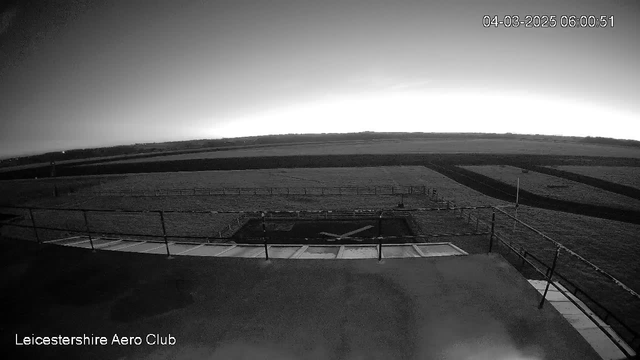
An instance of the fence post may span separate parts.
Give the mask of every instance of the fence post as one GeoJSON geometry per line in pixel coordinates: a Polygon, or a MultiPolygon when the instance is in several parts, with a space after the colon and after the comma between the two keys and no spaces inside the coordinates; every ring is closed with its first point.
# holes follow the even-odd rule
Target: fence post
{"type": "Polygon", "coordinates": [[[265,258],[267,261],[269,260],[268,249],[267,239],[266,232],[265,215],[264,212],[261,213],[262,221],[263,238],[264,244],[265,254],[265,258]]]}
{"type": "Polygon", "coordinates": [[[378,231],[378,245],[379,249],[378,260],[379,262],[382,261],[382,239],[381,235],[382,223],[382,219],[383,213],[381,212],[379,216],[378,231]]]}
{"type": "Polygon", "coordinates": [[[32,221],[32,225],[37,242],[40,246],[41,242],[38,234],[36,225],[32,210],[33,209],[29,208],[30,217],[32,221]]]}
{"type": "Polygon", "coordinates": [[[160,210],[162,211],[158,211],[160,215],[162,226],[164,240],[166,248],[167,254],[168,259],[172,259],[169,248],[168,243],[166,231],[164,216],[164,211],[160,210]]]}
{"type": "Polygon", "coordinates": [[[92,252],[95,252],[94,244],[92,238],[89,227],[88,222],[86,211],[87,210],[82,210],[85,224],[85,228],[90,241],[92,252]]]}
{"type": "Polygon", "coordinates": [[[492,247],[494,235],[495,219],[495,209],[493,213],[492,212],[491,229],[490,238],[489,249],[489,253],[493,252],[492,251],[492,247]]]}
{"type": "Polygon", "coordinates": [[[544,293],[538,308],[542,309],[549,288],[555,268],[560,251],[560,247],[558,245],[556,248],[556,253],[549,273],[547,278],[547,282],[544,293]]]}

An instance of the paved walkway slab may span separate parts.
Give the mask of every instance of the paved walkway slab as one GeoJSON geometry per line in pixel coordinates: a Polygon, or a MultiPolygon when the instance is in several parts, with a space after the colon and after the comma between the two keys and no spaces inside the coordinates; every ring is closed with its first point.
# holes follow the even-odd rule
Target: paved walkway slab
{"type": "MultiPolygon", "coordinates": [[[[630,354],[634,355],[635,353],[615,332],[614,330],[601,319],[581,301],[560,284],[556,282],[555,284],[563,291],[559,291],[554,285],[550,285],[546,296],[547,304],[551,304],[589,343],[602,359],[613,360],[626,359],[627,357],[611,339],[595,324],[598,323],[619,344],[623,346],[630,354]],[[571,301],[572,300],[577,303],[579,307],[571,301]],[[589,316],[595,320],[595,322],[589,318],[589,316]]],[[[534,280],[528,280],[531,284],[539,293],[543,294],[548,281],[534,280]]]]}

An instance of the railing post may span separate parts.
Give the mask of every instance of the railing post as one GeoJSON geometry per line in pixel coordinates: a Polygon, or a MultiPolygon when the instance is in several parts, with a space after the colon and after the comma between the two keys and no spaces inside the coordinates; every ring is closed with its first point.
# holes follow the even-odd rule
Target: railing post
{"type": "Polygon", "coordinates": [[[162,226],[163,235],[166,248],[167,254],[168,259],[172,259],[169,248],[168,243],[166,231],[166,229],[164,217],[164,211],[160,210],[162,211],[157,211],[159,212],[162,226]]]}
{"type": "Polygon", "coordinates": [[[494,235],[495,221],[495,209],[493,213],[492,212],[491,229],[490,238],[489,249],[489,253],[493,252],[492,251],[492,247],[494,235]]]}
{"type": "Polygon", "coordinates": [[[85,224],[85,228],[90,241],[92,252],[95,252],[94,244],[92,238],[89,227],[88,222],[86,211],[87,210],[82,210],[85,224]]]}
{"type": "Polygon", "coordinates": [[[262,223],[263,237],[265,253],[265,258],[268,262],[269,259],[268,250],[267,238],[266,233],[266,229],[265,216],[264,212],[261,213],[262,223]]]}
{"type": "Polygon", "coordinates": [[[40,246],[41,242],[37,231],[37,229],[33,213],[31,208],[29,208],[30,217],[32,221],[32,225],[37,242],[40,246]]]}
{"type": "Polygon", "coordinates": [[[538,308],[542,309],[550,284],[552,280],[553,274],[559,255],[560,251],[560,247],[558,245],[556,248],[556,253],[549,274],[547,278],[547,282],[544,293],[538,308]]]}

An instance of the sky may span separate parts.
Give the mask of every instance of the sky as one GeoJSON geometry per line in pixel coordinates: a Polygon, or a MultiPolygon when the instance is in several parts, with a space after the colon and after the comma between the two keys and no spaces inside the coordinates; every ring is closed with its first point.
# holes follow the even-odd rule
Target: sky
{"type": "Polygon", "coordinates": [[[640,38],[640,3],[635,0],[575,1],[547,0],[440,0],[436,1],[370,0],[268,0],[180,1],[12,0],[0,7],[0,157],[82,148],[165,141],[294,133],[331,133],[365,131],[470,132],[595,136],[640,140],[640,38]],[[556,15],[555,28],[483,26],[483,16],[497,16],[556,15]],[[562,15],[606,15],[607,28],[570,28],[561,26],[562,15]]]}

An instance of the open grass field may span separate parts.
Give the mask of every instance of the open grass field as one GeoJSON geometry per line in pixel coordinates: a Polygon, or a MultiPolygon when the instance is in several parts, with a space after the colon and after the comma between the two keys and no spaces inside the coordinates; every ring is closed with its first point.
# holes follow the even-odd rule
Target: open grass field
{"type": "Polygon", "coordinates": [[[279,146],[251,149],[244,149],[163,156],[107,162],[103,164],[132,163],[196,159],[275,156],[308,155],[379,154],[420,153],[438,153],[442,154],[453,153],[522,154],[552,155],[599,156],[640,158],[640,149],[599,145],[522,140],[486,139],[456,140],[395,140],[363,141],[339,144],[323,144],[279,146]]]}
{"type": "MultiPolygon", "coordinates": [[[[505,203],[459,185],[454,181],[426,167],[373,167],[364,168],[282,169],[138,174],[123,176],[111,176],[69,179],[73,181],[86,181],[90,183],[77,194],[87,194],[93,190],[117,191],[133,189],[137,191],[161,188],[221,187],[232,186],[255,187],[284,186],[296,187],[313,186],[400,186],[410,184],[424,185],[438,190],[439,196],[453,201],[459,205],[501,205],[505,203]]],[[[270,195],[159,196],[134,197],[124,196],[85,196],[81,195],[54,197],[50,195],[20,202],[24,206],[50,207],[72,209],[86,208],[90,209],[146,211],[153,210],[178,211],[254,211],[289,210],[391,209],[401,202],[401,196],[383,195],[344,195],[340,196],[298,195],[270,195]]],[[[117,233],[162,235],[158,213],[141,214],[88,212],[91,230],[117,233]]],[[[166,213],[167,235],[183,235],[208,237],[216,235],[236,219],[240,214],[186,214],[166,213]]],[[[42,237],[48,239],[72,235],[72,230],[85,231],[84,220],[79,212],[59,212],[54,216],[35,212],[36,219],[48,219],[45,223],[37,222],[41,226],[62,227],[71,231],[64,233],[53,231],[42,231],[42,237]]],[[[426,233],[455,233],[458,225],[450,224],[434,214],[423,213],[415,217],[426,233]]],[[[444,203],[434,203],[425,195],[406,195],[403,202],[407,208],[426,207],[445,207],[444,203]]],[[[18,229],[8,227],[2,230],[6,236],[12,235],[34,239],[32,229],[18,229]]],[[[25,187],[31,182],[37,187],[43,184],[42,180],[20,181],[25,187]]],[[[31,224],[25,210],[17,210],[24,217],[23,224],[31,224]]],[[[11,213],[17,211],[2,210],[11,213]]],[[[56,179],[64,183],[64,179],[56,179]]]]}
{"type": "Polygon", "coordinates": [[[462,168],[481,174],[510,185],[515,186],[517,179],[520,178],[520,189],[536,194],[554,199],[573,201],[587,204],[602,205],[619,208],[636,210],[640,209],[640,201],[626,196],[617,194],[598,188],[573,181],[553,176],[530,171],[524,174],[521,168],[510,166],[490,165],[488,166],[463,166],[462,168]]]}
{"type": "MultiPolygon", "coordinates": [[[[500,205],[505,203],[465,187],[433,170],[420,166],[399,166],[393,167],[335,168],[309,168],[217,171],[159,173],[80,177],[46,180],[23,180],[19,182],[21,189],[47,189],[48,196],[32,198],[19,203],[26,206],[78,207],[108,209],[147,210],[152,209],[179,210],[259,210],[276,209],[285,210],[347,208],[365,208],[369,206],[395,206],[400,200],[399,196],[380,197],[364,195],[359,197],[331,196],[232,196],[170,196],[128,197],[88,196],[94,191],[152,191],[156,189],[177,189],[239,187],[251,188],[283,187],[302,188],[307,187],[374,186],[397,187],[409,185],[422,186],[437,190],[440,196],[454,201],[461,206],[483,204],[500,205]],[[75,183],[87,184],[79,189],[76,196],[53,197],[53,184],[75,183]]],[[[8,191],[16,181],[5,181],[0,183],[8,191]]],[[[411,206],[420,206],[420,200],[416,200],[411,206]]],[[[405,201],[413,201],[411,196],[405,201]]]]}
{"type": "Polygon", "coordinates": [[[624,185],[640,189],[640,168],[636,167],[597,166],[552,166],[552,168],[588,176],[612,182],[617,184],[624,185]]]}

